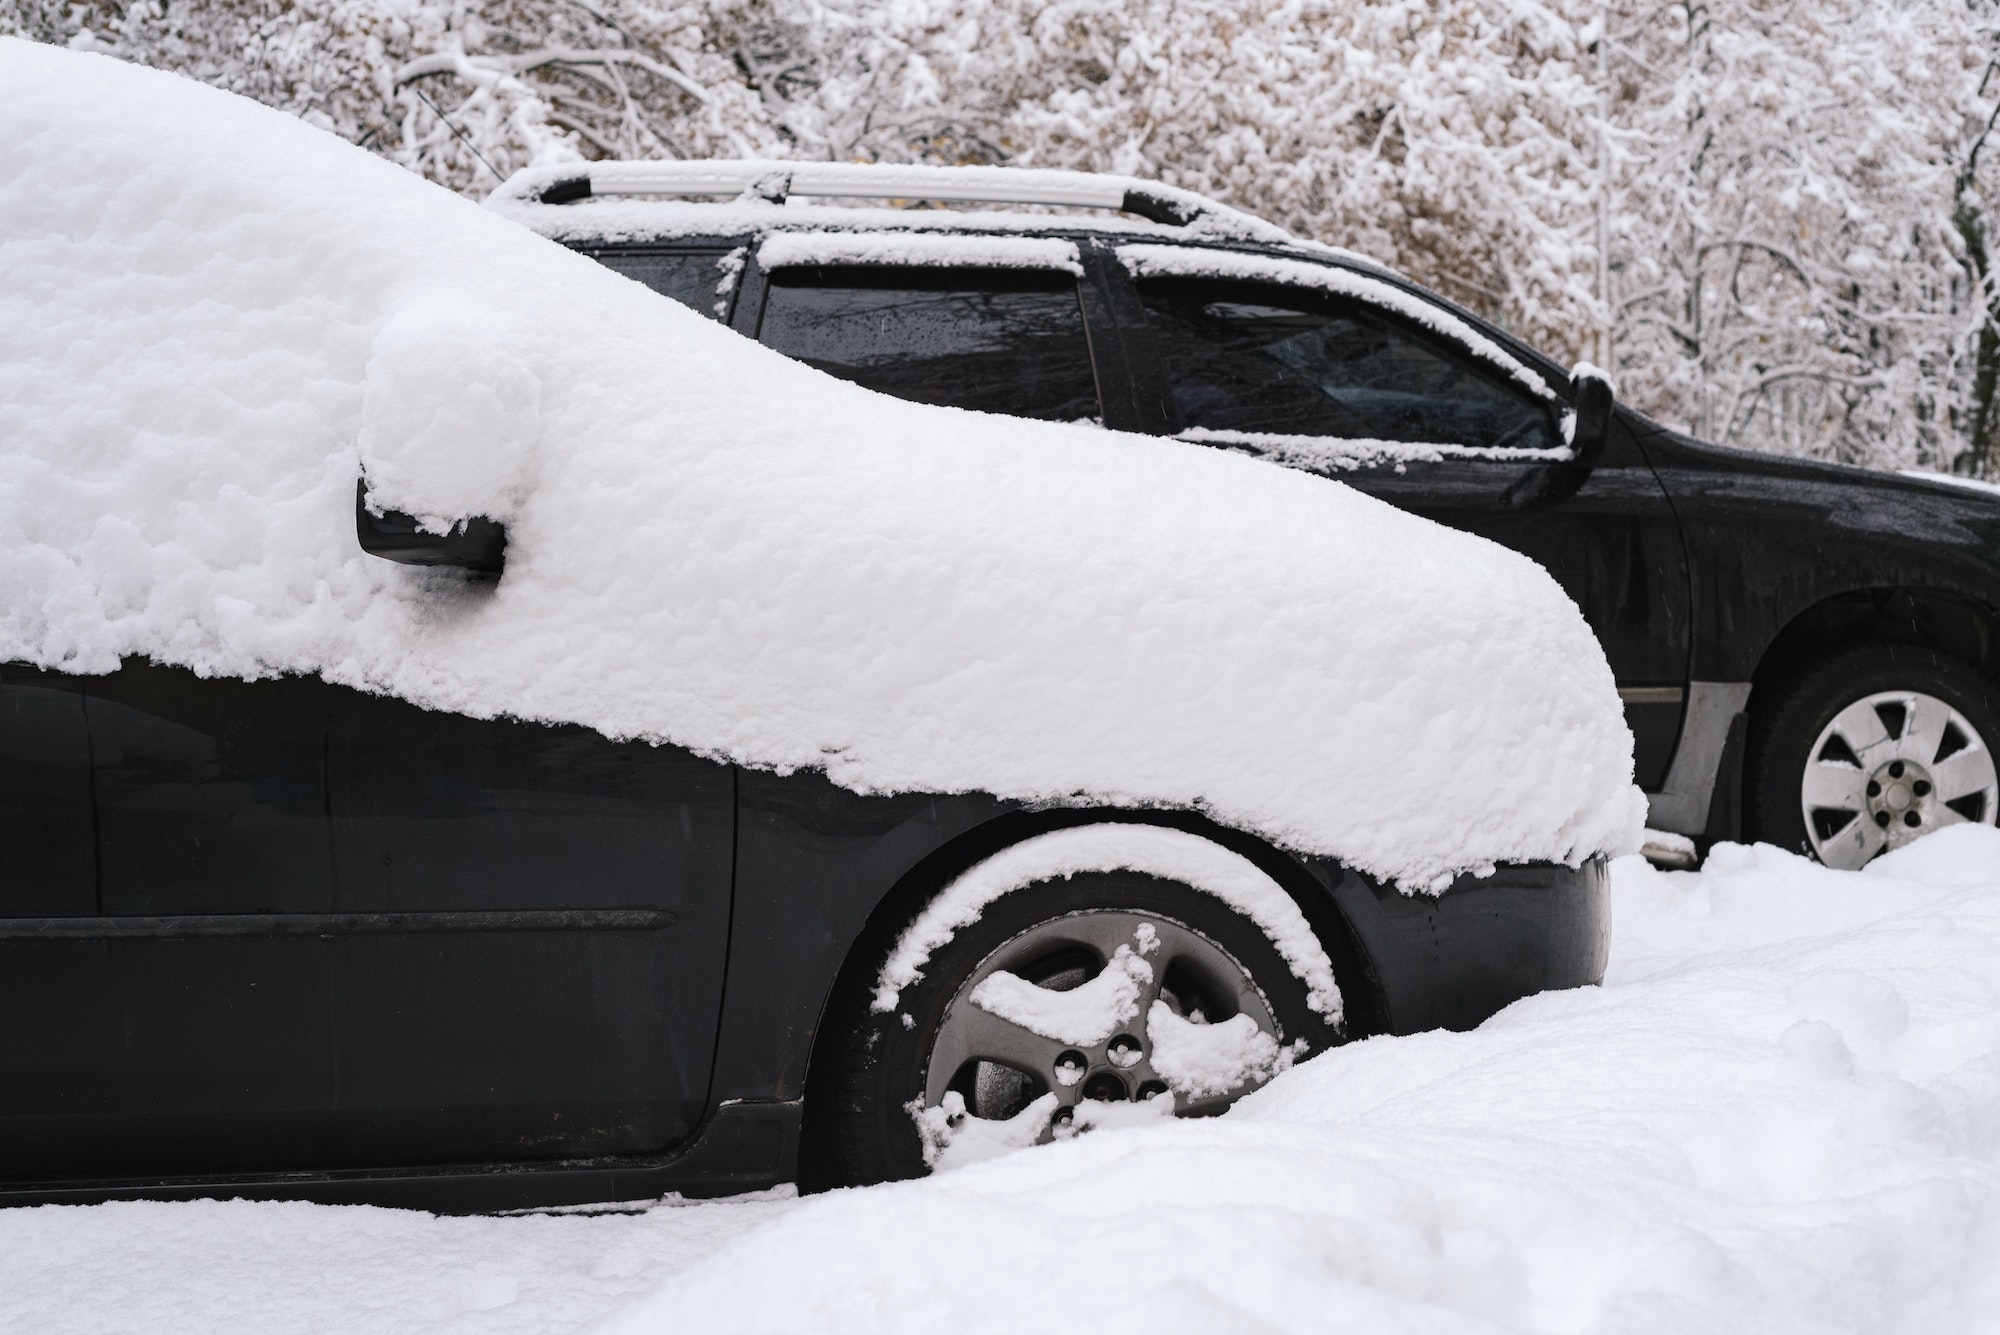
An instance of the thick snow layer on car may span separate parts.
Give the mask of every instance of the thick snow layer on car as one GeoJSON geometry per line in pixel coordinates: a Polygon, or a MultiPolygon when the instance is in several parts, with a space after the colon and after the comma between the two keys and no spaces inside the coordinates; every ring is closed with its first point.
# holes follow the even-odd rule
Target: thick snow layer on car
{"type": "Polygon", "coordinates": [[[1632,845],[1642,813],[1619,703],[1598,646],[1559,586],[1529,561],[1320,480],[1196,446],[893,402],[779,357],[591,262],[303,123],[190,80],[9,39],[0,53],[0,442],[0,657],[101,673],[134,654],[225,676],[309,672],[439,709],[575,723],[771,768],[814,767],[859,791],[988,791],[1012,798],[1188,807],[1409,885],[1501,860],[1575,859],[1632,845]],[[444,520],[479,513],[509,525],[508,570],[495,587],[362,555],[352,531],[355,478],[365,466],[376,503],[444,520]]]}
{"type": "Polygon", "coordinates": [[[1659,873],[1633,857],[1614,863],[1612,967],[1604,987],[1527,998],[1473,1032],[1357,1042],[1295,1066],[1221,1118],[1165,1122],[1130,1104],[1130,1123],[1017,1153],[992,1134],[992,1159],[927,1180],[809,1198],[664,1205],[637,1215],[465,1219],[383,1210],[221,1202],[0,1211],[0,1327],[43,1335],[185,1335],[227,1328],[265,1332],[848,1331],[1018,1331],[1024,1302],[1082,1308],[1105,1331],[1629,1332],[1984,1332],[2000,1328],[2000,831],[1957,825],[1884,857],[1863,873],[1831,872],[1770,848],[1720,847],[1700,873],[1659,873]]]}

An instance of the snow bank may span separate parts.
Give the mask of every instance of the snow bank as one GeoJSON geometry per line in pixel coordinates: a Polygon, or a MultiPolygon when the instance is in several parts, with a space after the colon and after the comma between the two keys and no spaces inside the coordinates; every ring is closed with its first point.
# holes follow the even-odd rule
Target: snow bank
{"type": "Polygon", "coordinates": [[[461,713],[572,722],[771,768],[818,766],[856,790],[988,791],[1013,798],[1195,807],[1289,845],[1414,885],[1499,860],[1576,859],[1631,845],[1641,813],[1619,702],[1595,641],[1557,585],[1528,561],[1322,481],[1209,449],[892,402],[780,358],[515,225],[299,122],[192,81],[9,39],[0,48],[0,439],[0,657],[101,673],[133,654],[227,676],[305,672],[461,713]],[[354,479],[365,465],[378,503],[446,518],[484,511],[509,522],[507,576],[486,588],[364,557],[353,538],[354,479]]]}
{"type": "Polygon", "coordinates": [[[1605,986],[1528,998],[1473,1033],[1369,1041],[1330,1051],[1283,1074],[1222,1117],[1089,1134],[920,1182],[817,1198],[686,1270],[602,1330],[622,1335],[722,1324],[745,1331],[1011,1330],[1020,1313],[995,1295],[1093,1295],[1115,1276],[1117,1298],[1091,1310],[1107,1330],[1980,1331],[2000,1325],[2000,831],[1966,825],[1929,838],[1865,873],[1833,873],[1771,848],[1722,848],[1703,873],[1660,873],[1631,858],[1616,865],[1612,973],[1605,986]]]}
{"type": "Polygon", "coordinates": [[[666,1206],[638,1216],[459,1219],[383,1210],[216,1203],[0,1211],[0,1327],[50,1335],[219,1330],[416,1332],[895,1331],[1015,1332],[1024,1302],[1080,1307],[1105,1331],[1623,1332],[1627,1335],[1786,1331],[1966,1335],[2000,1328],[2000,830],[1957,825],[1852,873],[1828,871],[1773,849],[1722,846],[1700,873],[1659,873],[1633,857],[1614,864],[1612,967],[1605,986],[1525,999],[1473,1033],[1358,1042],[1294,1067],[1221,1118],[1170,1122],[1123,1104],[1125,1124],[1014,1155],[996,1132],[985,1149],[998,1157],[930,1180],[812,1198],[666,1206]]]}

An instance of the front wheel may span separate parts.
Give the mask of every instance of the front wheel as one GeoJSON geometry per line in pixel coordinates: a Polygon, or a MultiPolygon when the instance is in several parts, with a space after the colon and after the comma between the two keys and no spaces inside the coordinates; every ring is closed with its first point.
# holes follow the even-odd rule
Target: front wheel
{"type": "Polygon", "coordinates": [[[1002,896],[926,961],[923,978],[900,989],[894,1011],[859,1015],[844,1063],[837,1132],[842,1174],[850,1184],[909,1177],[1011,1148],[1064,1138],[1092,1126],[1169,1114],[1202,1115],[1219,1112],[1293,1062],[1336,1042],[1341,1034],[1308,1004],[1308,991],[1261,930],[1215,897],[1178,883],[1136,873],[1103,872],[1040,882],[1002,896]]]}
{"type": "Polygon", "coordinates": [[[1785,688],[1758,716],[1751,735],[1747,813],[1753,837],[1815,856],[1830,868],[1855,869],[1944,825],[1966,822],[1994,824],[2000,813],[2000,780],[1996,779],[1995,746],[2000,743],[2000,706],[1993,683],[1962,663],[1913,646],[1873,643],[1830,656],[1785,688]]]}

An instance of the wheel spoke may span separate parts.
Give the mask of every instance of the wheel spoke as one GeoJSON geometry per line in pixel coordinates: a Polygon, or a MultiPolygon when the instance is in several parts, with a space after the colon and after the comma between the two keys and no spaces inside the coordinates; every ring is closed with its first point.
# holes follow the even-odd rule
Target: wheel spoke
{"type": "Polygon", "coordinates": [[[1916,760],[1927,766],[1931,765],[1942,745],[1946,728],[1951,720],[1953,711],[1941,700],[1927,694],[1917,693],[1908,698],[1904,725],[1896,749],[1898,755],[1916,760]]]}
{"type": "MultiPolygon", "coordinates": [[[[985,1060],[1008,1066],[1039,1078],[1044,1084],[1054,1086],[1051,1075],[1056,1058],[1067,1046],[1045,1038],[976,1005],[968,1004],[958,1007],[951,1024],[944,1027],[932,1052],[927,1093],[929,1102],[935,1104],[957,1071],[968,1061],[985,1060]]],[[[1054,1088],[1063,1103],[1075,1102],[1075,1092],[1058,1086],[1054,1088]]]]}
{"type": "Polygon", "coordinates": [[[1864,769],[1870,767],[1869,751],[1892,741],[1870,699],[1855,703],[1842,710],[1829,725],[1828,732],[1839,736],[1861,762],[1864,769]]]}
{"type": "Polygon", "coordinates": [[[1954,754],[1930,769],[1931,780],[1935,785],[1938,804],[1948,803],[1994,787],[1996,782],[1996,768],[1992,754],[1981,747],[1975,746],[1954,754]]]}
{"type": "Polygon", "coordinates": [[[1863,808],[1868,775],[1865,771],[1838,762],[1809,762],[1802,779],[1802,800],[1807,811],[1828,809],[1860,812],[1863,808]]]}
{"type": "Polygon", "coordinates": [[[1819,845],[1821,860],[1827,866],[1843,870],[1857,870],[1881,851],[1887,841],[1883,831],[1871,820],[1857,813],[1853,820],[1819,845]]]}

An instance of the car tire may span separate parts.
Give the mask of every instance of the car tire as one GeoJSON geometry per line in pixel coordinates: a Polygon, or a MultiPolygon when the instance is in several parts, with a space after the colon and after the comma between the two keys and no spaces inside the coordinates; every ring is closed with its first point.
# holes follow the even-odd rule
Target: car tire
{"type": "Polygon", "coordinates": [[[1992,681],[1956,659],[1917,646],[1876,642],[1853,647],[1820,660],[1777,691],[1753,716],[1746,770],[1746,821],[1751,837],[1817,858],[1831,867],[1853,869],[1942,826],[1967,821],[1995,823],[2000,794],[1995,778],[1995,748],[2000,745],[2000,692],[1992,681]]]}
{"type": "Polygon", "coordinates": [[[1003,895],[924,961],[921,978],[900,988],[892,1011],[875,1011],[870,996],[857,999],[840,1072],[833,1139],[841,1176],[850,1185],[921,1176],[930,1170],[941,1137],[961,1139],[968,1124],[992,1136],[1011,1117],[1017,1144],[1062,1137],[1104,1117],[1106,1102],[1166,1109],[1152,1100],[1166,1092],[1177,1115],[1213,1115],[1284,1066],[1338,1042],[1343,1032],[1309,1005],[1308,990],[1260,928],[1213,896],[1176,882],[1133,872],[1094,872],[1041,881],[1003,895]],[[1106,973],[1131,970],[1136,958],[1152,971],[1133,1013],[1104,1036],[1074,1032],[1053,1038],[1003,1019],[971,998],[985,981],[1001,971],[1051,994],[1120,984],[1106,973]],[[1149,1030],[1148,986],[1175,1015],[1157,1027],[1186,1035],[1184,1018],[1250,1032],[1235,1016],[1248,1015],[1268,1039],[1250,1039],[1257,1052],[1276,1056],[1229,1089],[1206,1090],[1190,1081],[1166,1036],[1149,1030]],[[1056,1105],[1040,1126],[1030,1104],[1045,1108],[1056,1105]]]}

